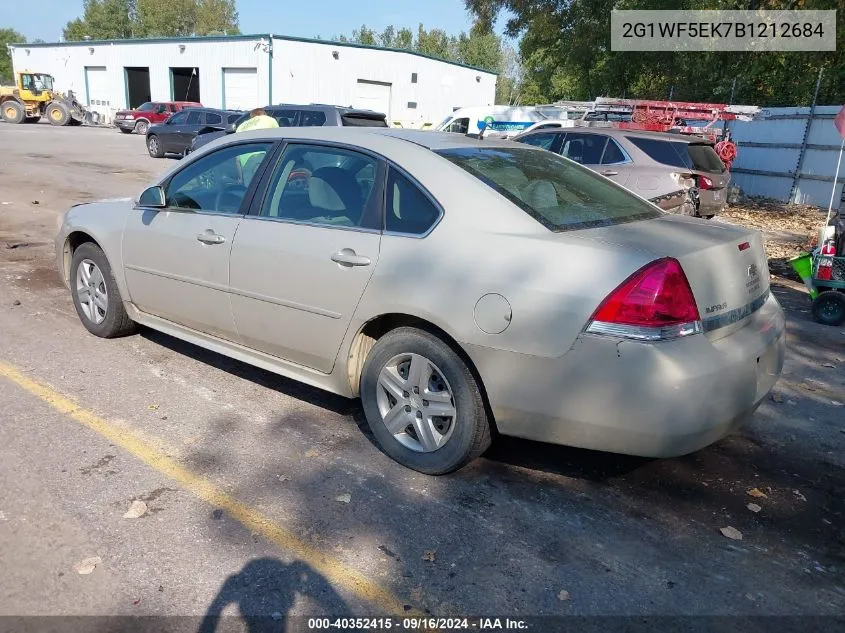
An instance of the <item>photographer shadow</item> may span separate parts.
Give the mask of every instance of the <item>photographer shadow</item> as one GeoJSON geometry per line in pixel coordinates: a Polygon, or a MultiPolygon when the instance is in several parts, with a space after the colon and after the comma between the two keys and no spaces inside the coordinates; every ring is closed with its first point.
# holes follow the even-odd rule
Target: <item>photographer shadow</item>
{"type": "Polygon", "coordinates": [[[344,617],[350,615],[350,610],[343,599],[323,576],[304,563],[298,560],[288,564],[274,558],[259,558],[248,562],[239,572],[228,577],[209,607],[198,629],[198,633],[227,633],[231,631],[245,631],[249,633],[276,633],[301,630],[305,627],[295,625],[290,614],[298,594],[310,598],[309,615],[344,617]],[[223,611],[231,604],[237,605],[239,617],[223,617],[223,611]]]}

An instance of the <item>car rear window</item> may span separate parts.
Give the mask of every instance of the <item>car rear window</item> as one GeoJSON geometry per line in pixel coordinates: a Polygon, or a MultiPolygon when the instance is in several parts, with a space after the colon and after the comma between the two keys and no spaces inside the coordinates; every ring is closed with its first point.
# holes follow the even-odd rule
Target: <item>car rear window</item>
{"type": "Polygon", "coordinates": [[[715,173],[721,173],[725,172],[725,167],[711,146],[707,144],[695,144],[678,141],[672,141],[630,136],[626,138],[655,161],[665,165],[695,170],[705,171],[715,173]]]}
{"type": "Polygon", "coordinates": [[[341,114],[342,126],[371,127],[388,127],[386,122],[384,116],[375,116],[353,113],[341,114]]]}
{"type": "Polygon", "coordinates": [[[688,147],[689,156],[695,169],[715,173],[724,173],[727,169],[712,146],[708,144],[694,144],[690,143],[688,147]]]}
{"type": "Polygon", "coordinates": [[[495,147],[465,147],[439,150],[438,154],[476,177],[532,216],[549,229],[555,232],[620,224],[659,217],[663,214],[654,206],[586,168],[550,152],[527,148],[495,147]]]}

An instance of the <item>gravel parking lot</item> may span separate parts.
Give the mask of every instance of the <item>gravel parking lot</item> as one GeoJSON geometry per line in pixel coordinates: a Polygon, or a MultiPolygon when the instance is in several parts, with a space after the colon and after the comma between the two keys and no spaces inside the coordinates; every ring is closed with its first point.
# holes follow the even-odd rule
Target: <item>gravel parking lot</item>
{"type": "MultiPolygon", "coordinates": [[[[788,314],[788,356],[783,378],[746,429],[699,453],[672,460],[639,459],[500,438],[483,458],[452,476],[432,478],[406,470],[378,451],[368,436],[356,404],[149,331],[119,340],[100,340],[85,332],[55,271],[52,242],[57,215],[73,203],[136,194],[174,159],[149,159],[141,137],[104,129],[1,124],[0,129],[0,408],[0,614],[252,616],[422,614],[520,617],[574,615],[649,616],[842,616],[845,604],[845,331],[814,324],[802,286],[776,277],[773,288],[788,314]],[[133,501],[144,500],[147,510],[139,519],[123,518],[133,501]],[[741,532],[742,540],[727,538],[719,530],[730,526],[741,532]],[[92,573],[78,564],[96,556],[92,573]]],[[[562,620],[547,620],[534,630],[559,630],[562,620]]]]}

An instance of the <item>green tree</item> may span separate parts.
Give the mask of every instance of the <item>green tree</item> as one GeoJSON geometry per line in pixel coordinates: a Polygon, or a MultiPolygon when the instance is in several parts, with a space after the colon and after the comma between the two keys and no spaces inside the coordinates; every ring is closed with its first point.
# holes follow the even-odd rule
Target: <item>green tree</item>
{"type": "Polygon", "coordinates": [[[135,9],[135,0],[83,0],[83,15],[69,22],[64,29],[64,39],[70,41],[83,39],[87,37],[97,40],[130,38],[133,34],[133,16],[135,9]]]}
{"type": "Polygon", "coordinates": [[[136,34],[145,37],[172,37],[194,35],[196,26],[198,5],[196,0],[137,0],[137,17],[136,34]]]}
{"type": "Polygon", "coordinates": [[[13,29],[9,28],[0,29],[0,82],[5,83],[11,83],[13,80],[13,72],[11,56],[7,46],[13,44],[25,43],[27,40],[25,36],[13,29]]]}
{"type": "Polygon", "coordinates": [[[239,33],[236,0],[83,0],[83,15],[69,22],[64,29],[64,39],[71,41],[89,37],[93,39],[124,39],[134,37],[150,37],[200,35],[215,33],[234,34],[239,33]]]}
{"type": "Polygon", "coordinates": [[[239,18],[235,0],[197,0],[195,33],[200,36],[214,33],[223,34],[236,34],[240,33],[238,24],[239,18]]]}
{"type": "Polygon", "coordinates": [[[432,29],[427,32],[422,24],[419,24],[414,48],[417,52],[445,59],[457,59],[456,37],[450,37],[445,31],[439,29],[432,29]]]}
{"type": "Polygon", "coordinates": [[[525,71],[520,90],[522,103],[541,102],[562,99],[586,100],[599,96],[666,99],[671,93],[676,100],[724,102],[729,100],[736,79],[735,101],[765,106],[810,104],[818,71],[824,68],[824,77],[819,95],[819,103],[841,103],[845,97],[845,12],[841,0],[579,0],[465,0],[465,4],[482,28],[491,28],[500,13],[507,12],[506,33],[512,37],[521,36],[520,55],[525,71]],[[743,53],[731,52],[664,52],[626,53],[612,51],[609,40],[611,9],[619,9],[773,9],[838,9],[837,52],[743,53]]]}
{"type": "Polygon", "coordinates": [[[376,33],[371,29],[369,29],[366,25],[362,24],[360,28],[353,30],[351,40],[352,42],[364,45],[374,46],[379,44],[376,33]]]}
{"type": "Polygon", "coordinates": [[[502,39],[481,23],[477,23],[469,32],[453,36],[440,29],[427,30],[422,23],[418,25],[416,35],[408,28],[397,28],[390,25],[378,33],[364,25],[353,31],[351,37],[342,35],[332,39],[342,42],[351,42],[397,49],[403,49],[482,68],[498,74],[496,103],[509,103],[518,101],[519,93],[518,87],[522,72],[522,66],[514,49],[506,45],[502,39]]]}

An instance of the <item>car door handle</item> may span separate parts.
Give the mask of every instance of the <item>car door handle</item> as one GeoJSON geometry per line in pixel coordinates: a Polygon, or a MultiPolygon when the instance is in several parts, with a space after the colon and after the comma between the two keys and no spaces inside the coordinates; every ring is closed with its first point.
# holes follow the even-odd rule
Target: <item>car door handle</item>
{"type": "Polygon", "coordinates": [[[207,244],[212,245],[217,244],[221,244],[225,242],[225,237],[221,235],[215,233],[210,229],[205,232],[197,235],[196,239],[201,242],[207,244]]]}
{"type": "Polygon", "coordinates": [[[363,256],[358,256],[353,249],[346,248],[334,253],[331,257],[332,261],[345,266],[368,266],[371,262],[370,258],[363,256]]]}
{"type": "Polygon", "coordinates": [[[614,170],[606,170],[601,172],[602,175],[609,176],[613,176],[618,175],[619,172],[614,170]]]}

